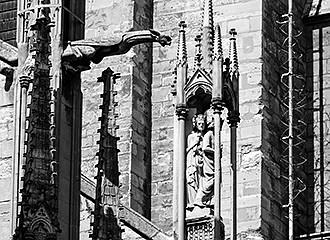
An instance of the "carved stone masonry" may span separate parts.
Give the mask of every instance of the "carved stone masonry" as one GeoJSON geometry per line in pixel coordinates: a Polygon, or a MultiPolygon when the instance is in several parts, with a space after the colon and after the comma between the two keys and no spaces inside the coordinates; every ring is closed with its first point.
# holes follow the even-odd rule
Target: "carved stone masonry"
{"type": "Polygon", "coordinates": [[[100,63],[104,57],[123,54],[127,52],[134,46],[138,44],[150,42],[158,42],[163,46],[171,44],[171,38],[168,36],[162,35],[158,32],[154,30],[144,30],[140,31],[134,31],[125,33],[120,39],[115,37],[105,40],[95,41],[97,40],[81,40],[70,42],[69,43],[62,56],[63,64],[68,70],[81,71],[90,69],[89,65],[91,62],[96,63],[100,63]]]}
{"type": "MultiPolygon", "coordinates": [[[[97,170],[97,176],[95,176],[97,183],[95,201],[94,220],[91,224],[93,228],[93,232],[90,237],[93,239],[120,239],[121,233],[118,216],[119,210],[119,197],[118,193],[119,183],[119,178],[117,154],[117,143],[118,139],[114,136],[116,127],[115,123],[116,113],[108,109],[114,110],[115,102],[113,102],[114,91],[112,91],[114,83],[119,74],[113,74],[110,68],[101,73],[103,75],[97,80],[104,83],[104,92],[101,96],[103,99],[103,103],[100,108],[102,109],[102,115],[99,120],[101,121],[100,138],[99,144],[100,148],[98,153],[99,161],[96,166],[97,170]],[[108,122],[112,119],[112,125],[108,122]]],[[[62,63],[65,74],[72,74],[77,75],[82,71],[90,69],[91,62],[96,63],[100,63],[104,57],[123,54],[129,51],[129,49],[138,44],[150,42],[158,42],[163,46],[171,44],[171,37],[163,35],[153,30],[144,30],[142,31],[135,31],[126,33],[120,38],[114,38],[104,41],[82,40],[70,42],[62,55],[62,63]]]]}
{"type": "Polygon", "coordinates": [[[56,186],[54,186],[52,179],[52,171],[51,167],[53,160],[50,149],[50,118],[51,108],[50,79],[49,75],[50,63],[48,59],[50,52],[50,20],[47,16],[47,8],[41,10],[41,17],[36,19],[35,25],[30,26],[31,35],[29,45],[29,54],[23,66],[20,78],[22,88],[27,88],[31,81],[32,87],[30,92],[31,100],[28,106],[29,112],[27,129],[26,130],[26,151],[23,157],[23,164],[24,174],[22,179],[23,183],[22,194],[21,211],[19,215],[19,223],[14,238],[19,240],[32,239],[44,240],[57,239],[57,232],[60,231],[57,216],[57,205],[56,186]]]}
{"type": "Polygon", "coordinates": [[[100,134],[100,139],[97,143],[99,144],[99,151],[97,154],[99,160],[96,166],[97,170],[97,175],[95,176],[96,182],[95,208],[93,213],[94,217],[94,222],[91,224],[93,228],[93,234],[90,235],[93,240],[104,240],[108,239],[119,240],[121,239],[121,230],[118,217],[119,207],[119,194],[118,196],[119,184],[118,153],[117,144],[118,139],[115,135],[116,130],[115,119],[116,121],[115,107],[117,104],[114,100],[115,93],[114,88],[115,80],[119,78],[119,74],[114,74],[112,70],[109,68],[102,72],[102,76],[98,78],[98,82],[102,82],[104,85],[102,97],[103,101],[100,107],[102,110],[102,114],[99,119],[101,122],[101,127],[98,131],[100,134]]]}
{"type": "Polygon", "coordinates": [[[237,194],[236,189],[236,130],[239,120],[238,87],[239,78],[236,39],[236,33],[233,28],[231,31],[229,60],[223,62],[223,55],[220,24],[214,25],[212,0],[204,0],[202,35],[196,36],[195,61],[193,72],[189,74],[186,63],[187,55],[185,32],[186,25],[182,22],[180,24],[175,82],[174,83],[175,103],[177,118],[174,124],[174,130],[176,134],[174,138],[173,191],[173,208],[178,209],[173,215],[174,237],[180,240],[185,240],[188,233],[188,239],[224,239],[224,229],[221,214],[221,185],[222,181],[221,144],[221,133],[223,121],[221,114],[224,108],[228,109],[228,117],[231,127],[231,154],[233,186],[232,195],[232,218],[234,223],[232,229],[232,240],[236,235],[236,222],[237,218],[236,205],[237,194]],[[185,117],[186,108],[196,112],[196,116],[206,115],[206,128],[194,129],[188,137],[188,143],[187,154],[185,150],[186,146],[184,139],[186,136],[185,121],[190,120],[185,117]],[[199,221],[199,218],[208,214],[209,220],[199,221]],[[190,193],[188,200],[186,202],[185,192],[190,193]],[[212,120],[208,121],[208,114],[212,120]],[[181,165],[186,162],[186,167],[181,165]],[[182,177],[185,173],[186,179],[182,177]]]}

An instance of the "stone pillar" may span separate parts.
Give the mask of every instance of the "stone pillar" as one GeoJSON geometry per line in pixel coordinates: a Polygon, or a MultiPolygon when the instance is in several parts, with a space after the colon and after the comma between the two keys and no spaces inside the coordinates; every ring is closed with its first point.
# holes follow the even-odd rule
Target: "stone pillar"
{"type": "Polygon", "coordinates": [[[58,216],[60,223],[61,232],[58,239],[65,240],[79,239],[80,211],[80,186],[81,164],[81,142],[82,108],[81,75],[80,71],[74,72],[69,70],[62,66],[61,56],[64,48],[67,42],[84,38],[85,5],[85,1],[74,0],[66,1],[57,0],[58,8],[54,8],[54,20],[56,24],[53,29],[52,50],[52,69],[54,88],[56,96],[56,112],[55,116],[56,122],[56,142],[58,165],[58,216]]]}
{"type": "MultiPolygon", "coordinates": [[[[173,186],[172,207],[172,221],[173,227],[172,225],[174,239],[177,239],[178,235],[178,207],[178,183],[177,185],[179,173],[178,168],[178,163],[177,165],[179,147],[178,142],[178,119],[175,115],[174,117],[173,124],[173,160],[174,158],[173,165],[173,186]]],[[[175,95],[173,93],[174,97],[175,99],[175,95]]]]}
{"type": "Polygon", "coordinates": [[[221,117],[222,109],[221,102],[215,100],[211,103],[214,110],[214,222],[215,220],[214,237],[216,239],[221,239],[222,234],[221,230],[223,230],[221,226],[222,225],[221,208],[221,189],[222,179],[221,175],[222,171],[221,164],[221,135],[222,121],[221,117]]]}
{"type": "Polygon", "coordinates": [[[212,100],[212,107],[214,110],[214,219],[215,223],[214,236],[215,239],[220,239],[224,234],[220,231],[223,231],[222,225],[221,208],[221,195],[222,175],[221,159],[222,155],[221,150],[221,132],[223,121],[221,118],[224,103],[223,91],[224,93],[223,84],[223,58],[221,38],[220,27],[221,26],[217,25],[215,31],[215,39],[213,62],[213,77],[212,100]]]}
{"type": "Polygon", "coordinates": [[[178,146],[177,161],[177,170],[178,174],[177,178],[178,184],[177,182],[178,196],[178,225],[177,230],[178,240],[186,240],[186,229],[185,225],[186,211],[186,183],[185,179],[186,175],[186,142],[185,129],[185,125],[187,110],[186,106],[182,105],[176,107],[176,113],[178,121],[178,131],[177,142],[178,146]]]}
{"type": "MultiPolygon", "coordinates": [[[[23,65],[27,57],[28,53],[28,48],[27,29],[26,29],[29,25],[29,17],[27,17],[23,14],[19,14],[17,18],[17,31],[18,61],[18,67],[16,77],[14,84],[15,97],[14,104],[15,108],[14,131],[14,148],[13,157],[12,180],[11,215],[11,234],[14,234],[15,230],[18,225],[18,220],[17,218],[19,210],[18,209],[18,203],[20,199],[19,189],[22,187],[20,183],[20,179],[22,172],[22,162],[24,146],[25,124],[25,118],[23,122],[21,116],[20,118],[21,113],[26,111],[26,104],[22,106],[22,85],[23,82],[17,77],[21,74],[23,65]]],[[[17,0],[17,10],[22,12],[25,0],[17,0]]],[[[28,88],[28,81],[25,87],[28,88]]]]}
{"type": "Polygon", "coordinates": [[[176,169],[178,175],[176,178],[177,182],[174,182],[174,189],[177,189],[177,215],[173,217],[176,219],[177,216],[177,224],[176,230],[177,230],[176,236],[178,240],[185,240],[186,230],[185,226],[186,210],[186,183],[185,179],[186,177],[186,147],[185,124],[187,112],[186,100],[184,87],[187,80],[187,72],[188,68],[185,35],[185,29],[186,25],[183,21],[178,25],[180,26],[179,39],[178,60],[177,67],[176,96],[176,116],[177,120],[174,131],[177,131],[176,136],[177,139],[174,141],[177,145],[174,162],[175,166],[174,169],[176,169]]]}
{"type": "Polygon", "coordinates": [[[237,238],[237,130],[239,119],[240,121],[238,112],[230,112],[228,118],[229,123],[230,127],[230,148],[231,170],[231,182],[232,188],[231,209],[231,238],[232,240],[236,240],[237,238]]]}

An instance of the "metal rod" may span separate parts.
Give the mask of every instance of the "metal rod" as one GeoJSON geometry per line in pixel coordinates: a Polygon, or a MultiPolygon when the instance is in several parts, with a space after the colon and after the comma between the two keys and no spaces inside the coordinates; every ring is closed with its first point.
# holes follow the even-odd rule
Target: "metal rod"
{"type": "Polygon", "coordinates": [[[294,195],[294,174],[293,169],[294,165],[293,156],[293,103],[293,49],[292,51],[293,43],[293,21],[292,4],[292,0],[288,0],[288,58],[288,65],[289,73],[288,77],[289,95],[289,138],[288,137],[289,147],[288,159],[289,165],[289,200],[288,209],[289,215],[288,213],[289,221],[289,240],[294,240],[293,222],[294,224],[294,211],[293,207],[294,195]]]}
{"type": "Polygon", "coordinates": [[[213,239],[221,239],[221,185],[222,181],[221,176],[221,110],[222,110],[220,106],[217,106],[217,108],[215,108],[214,115],[214,149],[214,213],[215,229],[214,234],[215,232],[215,238],[213,239]]]}
{"type": "Polygon", "coordinates": [[[231,212],[232,210],[232,217],[231,215],[232,220],[231,233],[231,238],[232,240],[236,240],[237,238],[237,125],[238,124],[232,123],[230,127],[231,132],[231,136],[230,140],[231,144],[231,154],[232,182],[232,207],[231,212]]]}
{"type": "Polygon", "coordinates": [[[323,114],[324,110],[323,95],[323,35],[322,28],[320,28],[319,31],[319,111],[320,117],[319,115],[320,126],[319,130],[320,138],[320,188],[320,202],[321,200],[320,207],[320,222],[321,232],[325,231],[325,204],[324,199],[325,195],[324,188],[324,169],[325,171],[324,164],[324,125],[323,123],[324,119],[323,114]]]}

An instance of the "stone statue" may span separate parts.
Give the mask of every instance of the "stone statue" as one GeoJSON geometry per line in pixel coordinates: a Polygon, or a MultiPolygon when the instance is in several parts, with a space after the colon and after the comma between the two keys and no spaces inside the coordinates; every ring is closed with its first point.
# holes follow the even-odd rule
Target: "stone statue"
{"type": "Polygon", "coordinates": [[[204,128],[205,130],[205,116],[202,114],[197,114],[192,119],[193,128],[192,132],[188,135],[187,144],[188,145],[187,152],[187,166],[186,170],[187,188],[187,209],[193,208],[193,205],[197,191],[200,186],[200,180],[202,175],[203,157],[202,147],[204,128]]]}
{"type": "Polygon", "coordinates": [[[168,36],[162,35],[158,32],[154,30],[143,30],[139,31],[133,31],[125,33],[121,38],[112,37],[106,40],[81,40],[70,42],[69,43],[62,56],[63,61],[70,63],[71,68],[76,66],[78,69],[82,69],[84,70],[89,69],[90,62],[96,63],[100,63],[104,57],[123,54],[129,51],[131,47],[132,47],[138,44],[150,42],[158,42],[163,46],[170,45],[172,39],[168,36]]]}
{"type": "Polygon", "coordinates": [[[201,207],[203,207],[211,205],[211,201],[214,193],[214,123],[213,112],[211,108],[205,112],[206,118],[206,132],[203,138],[202,146],[203,156],[203,174],[200,185],[196,194],[196,199],[195,197],[194,205],[201,207]]]}

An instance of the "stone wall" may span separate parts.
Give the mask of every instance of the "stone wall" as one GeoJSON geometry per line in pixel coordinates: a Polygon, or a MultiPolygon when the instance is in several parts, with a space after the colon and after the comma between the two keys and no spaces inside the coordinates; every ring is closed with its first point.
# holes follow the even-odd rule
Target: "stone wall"
{"type": "MultiPolygon", "coordinates": [[[[94,170],[97,137],[96,131],[99,127],[97,120],[99,113],[98,106],[101,102],[98,96],[101,91],[100,85],[95,82],[96,77],[100,75],[102,70],[109,66],[114,70],[121,72],[122,77],[117,83],[119,105],[118,134],[120,138],[119,147],[121,151],[119,157],[123,198],[121,199],[123,203],[132,207],[148,216],[146,212],[141,209],[140,203],[149,198],[140,192],[148,182],[143,179],[151,178],[151,220],[167,232],[171,233],[172,217],[172,167],[173,115],[174,111],[170,89],[173,78],[172,72],[175,66],[177,45],[178,23],[181,19],[188,23],[187,34],[190,67],[192,66],[194,47],[194,36],[199,33],[201,18],[201,1],[161,1],[154,1],[154,29],[169,35],[174,39],[171,47],[163,48],[155,44],[153,48],[153,63],[152,92],[148,91],[151,82],[139,80],[148,77],[144,65],[146,61],[139,61],[140,57],[149,55],[138,47],[121,57],[114,57],[107,59],[87,72],[83,74],[84,110],[83,129],[83,173],[92,178],[95,174],[94,170]],[[150,117],[148,113],[150,105],[147,95],[151,96],[152,107],[151,160],[144,160],[148,155],[147,143],[149,127],[145,125],[150,117]],[[153,168],[151,172],[140,170],[150,168],[150,162],[153,168]],[[147,111],[147,115],[138,113],[147,111]],[[130,117],[134,110],[133,118],[130,117]]],[[[260,61],[261,53],[261,0],[246,0],[244,1],[219,1],[215,3],[215,22],[221,24],[226,55],[228,55],[228,32],[233,27],[237,28],[241,79],[241,112],[242,120],[238,134],[239,140],[239,172],[238,176],[239,212],[239,231],[243,232],[249,229],[249,234],[259,230],[261,218],[260,208],[261,202],[260,179],[261,165],[261,118],[259,102],[261,94],[261,65],[260,61]]],[[[86,24],[86,38],[100,38],[110,34],[123,32],[134,26],[139,27],[138,23],[132,23],[131,20],[145,22],[145,11],[132,10],[139,9],[139,4],[133,8],[132,1],[104,3],[100,1],[88,1],[86,7],[87,11],[86,24]]],[[[230,224],[230,182],[229,159],[229,128],[224,126],[224,184],[223,195],[224,199],[223,214],[228,233],[230,224]]]]}
{"type": "Polygon", "coordinates": [[[281,153],[281,128],[280,101],[279,97],[280,91],[280,78],[282,73],[279,64],[276,59],[280,51],[282,42],[286,38],[279,30],[279,25],[275,22],[281,20],[280,15],[287,13],[287,8],[280,0],[275,7],[272,1],[264,1],[263,10],[264,8],[263,25],[263,56],[262,60],[263,64],[262,70],[263,78],[263,134],[264,136],[262,148],[264,155],[262,166],[262,177],[265,181],[262,181],[261,190],[263,192],[261,210],[265,219],[262,225],[263,234],[268,236],[273,235],[275,239],[280,239],[285,237],[287,233],[285,214],[282,207],[286,199],[284,191],[288,182],[283,182],[281,178],[281,153]]]}
{"type": "Polygon", "coordinates": [[[0,239],[9,239],[10,233],[10,211],[11,187],[11,175],[12,163],[13,147],[14,143],[13,138],[13,115],[14,111],[13,102],[13,93],[12,91],[8,93],[4,91],[3,86],[4,88],[5,78],[0,74],[0,188],[1,192],[0,197],[0,232],[1,234],[0,239]]]}
{"type": "MultiPolygon", "coordinates": [[[[4,91],[5,80],[4,76],[0,75],[0,192],[1,190],[0,199],[0,231],[1,235],[0,239],[9,239],[10,233],[10,209],[11,187],[11,172],[12,166],[13,144],[14,144],[13,137],[13,115],[14,111],[13,100],[14,93],[12,88],[9,93],[4,91]]],[[[16,30],[16,1],[4,0],[0,0],[0,39],[4,40],[12,44],[15,44],[16,30]]]]}
{"type": "MultiPolygon", "coordinates": [[[[289,25],[277,23],[288,19],[280,17],[288,12],[287,1],[263,1],[263,7],[262,62],[262,104],[263,108],[262,113],[263,118],[262,125],[262,149],[263,155],[261,172],[262,176],[261,188],[262,194],[261,211],[263,220],[261,230],[265,236],[271,239],[284,239],[288,233],[288,208],[283,206],[288,205],[288,161],[286,147],[281,140],[288,136],[288,127],[284,124],[288,124],[288,116],[283,104],[289,104],[286,97],[288,92],[281,82],[281,75],[287,72],[284,67],[288,68],[287,63],[288,60],[286,39],[287,35],[280,30],[282,25],[283,30],[287,31],[289,25]]],[[[310,224],[307,219],[307,202],[311,199],[306,190],[295,199],[294,206],[295,219],[294,217],[295,234],[301,234],[306,232],[310,224]]],[[[295,25],[294,30],[295,35],[299,31],[304,31],[302,20],[303,4],[296,2],[293,7],[295,25]]],[[[297,181],[298,176],[308,186],[307,178],[305,174],[301,172],[310,163],[308,162],[300,167],[294,166],[296,184],[294,196],[305,186],[297,181]]],[[[296,57],[301,53],[303,57],[302,61],[305,61],[306,41],[305,35],[303,33],[297,40],[301,47],[300,52],[295,55],[296,57]]],[[[310,113],[305,106],[300,120],[304,121],[308,123],[310,117],[310,113]]],[[[294,63],[294,73],[305,75],[305,69],[302,67],[298,70],[296,62],[294,63]]],[[[299,153],[295,151],[294,163],[300,163],[304,161],[298,158],[299,153]]],[[[304,95],[300,92],[300,96],[294,98],[295,109],[297,109],[297,100],[304,95]]],[[[305,142],[302,148],[306,158],[307,154],[307,146],[305,142]]],[[[294,124],[298,124],[297,114],[296,110],[294,113],[294,124]]],[[[307,135],[309,134],[307,130],[303,137],[308,140],[307,135]]],[[[295,134],[294,141],[296,142],[297,136],[295,134]]],[[[294,84],[297,90],[298,85],[294,84]]],[[[297,82],[297,78],[293,81],[297,82]]],[[[307,86],[305,90],[309,90],[307,86]]]]}
{"type": "MultiPolygon", "coordinates": [[[[102,91],[102,84],[96,82],[102,71],[109,67],[114,71],[121,73],[121,78],[117,80],[116,89],[118,93],[116,100],[119,104],[117,110],[119,116],[117,122],[118,128],[117,135],[120,139],[118,145],[119,151],[119,163],[121,190],[121,203],[132,208],[144,216],[150,219],[151,183],[151,143],[151,96],[152,50],[149,44],[145,44],[134,47],[126,54],[105,59],[99,65],[93,65],[91,70],[82,74],[83,107],[82,158],[82,173],[92,179],[96,173],[94,167],[97,161],[96,153],[98,149],[96,142],[99,138],[97,131],[101,126],[97,119],[100,115],[99,105],[103,102],[99,96],[102,91]]],[[[105,1],[86,1],[86,16],[85,35],[87,39],[106,39],[114,35],[121,36],[125,31],[148,29],[152,29],[152,1],[105,1]]],[[[81,209],[85,214],[87,209],[81,209]]],[[[86,227],[81,231],[86,232],[86,227]]]]}
{"type": "MultiPolygon", "coordinates": [[[[86,0],[86,38],[101,39],[133,29],[153,28],[174,38],[172,46],[163,48],[155,44],[152,51],[144,45],[136,47],[124,56],[108,58],[82,75],[83,107],[82,173],[92,179],[96,174],[95,170],[98,134],[101,98],[102,84],[96,82],[102,71],[109,67],[116,72],[120,72],[122,77],[116,83],[119,118],[117,123],[120,127],[118,131],[120,152],[119,156],[122,203],[133,208],[150,219],[166,232],[171,233],[172,215],[172,202],[173,118],[174,110],[170,90],[173,79],[172,71],[175,67],[179,21],[185,20],[188,25],[187,31],[189,63],[193,67],[194,45],[194,36],[199,33],[201,18],[201,0],[157,0],[153,1],[114,0],[110,1],[94,0],[86,0]],[[149,62],[153,54],[153,65],[149,62]]],[[[280,134],[279,123],[279,100],[275,97],[280,75],[279,67],[276,61],[280,41],[275,22],[287,10],[281,1],[241,0],[214,0],[215,23],[221,23],[225,56],[228,56],[228,31],[234,27],[238,33],[238,52],[240,68],[240,103],[241,121],[238,132],[238,229],[241,239],[283,239],[286,232],[286,220],[282,205],[285,200],[285,183],[281,181],[282,167],[279,161],[280,154],[279,141],[280,134]]],[[[0,233],[8,239],[9,233],[10,179],[13,139],[13,93],[3,93],[4,78],[0,78],[0,191],[6,193],[0,196],[0,233]]],[[[230,233],[230,194],[229,127],[225,124],[223,132],[224,145],[223,156],[223,207],[222,214],[226,228],[226,233],[230,233]]],[[[6,11],[13,8],[13,1],[0,0],[0,15],[9,17],[0,19],[0,37],[13,43],[15,36],[11,26],[15,27],[12,17],[17,13],[6,11]]],[[[81,239],[87,239],[92,204],[82,197],[81,228],[81,239]]],[[[329,56],[325,56],[324,67],[326,85],[329,73],[329,56]]],[[[125,236],[129,239],[134,234],[128,231],[125,236]]],[[[324,42],[325,49],[329,49],[328,42],[324,42]]]]}
{"type": "Polygon", "coordinates": [[[15,0],[1,0],[0,3],[0,39],[7,41],[11,44],[16,45],[16,16],[17,12],[16,9],[17,1],[15,0]]]}

